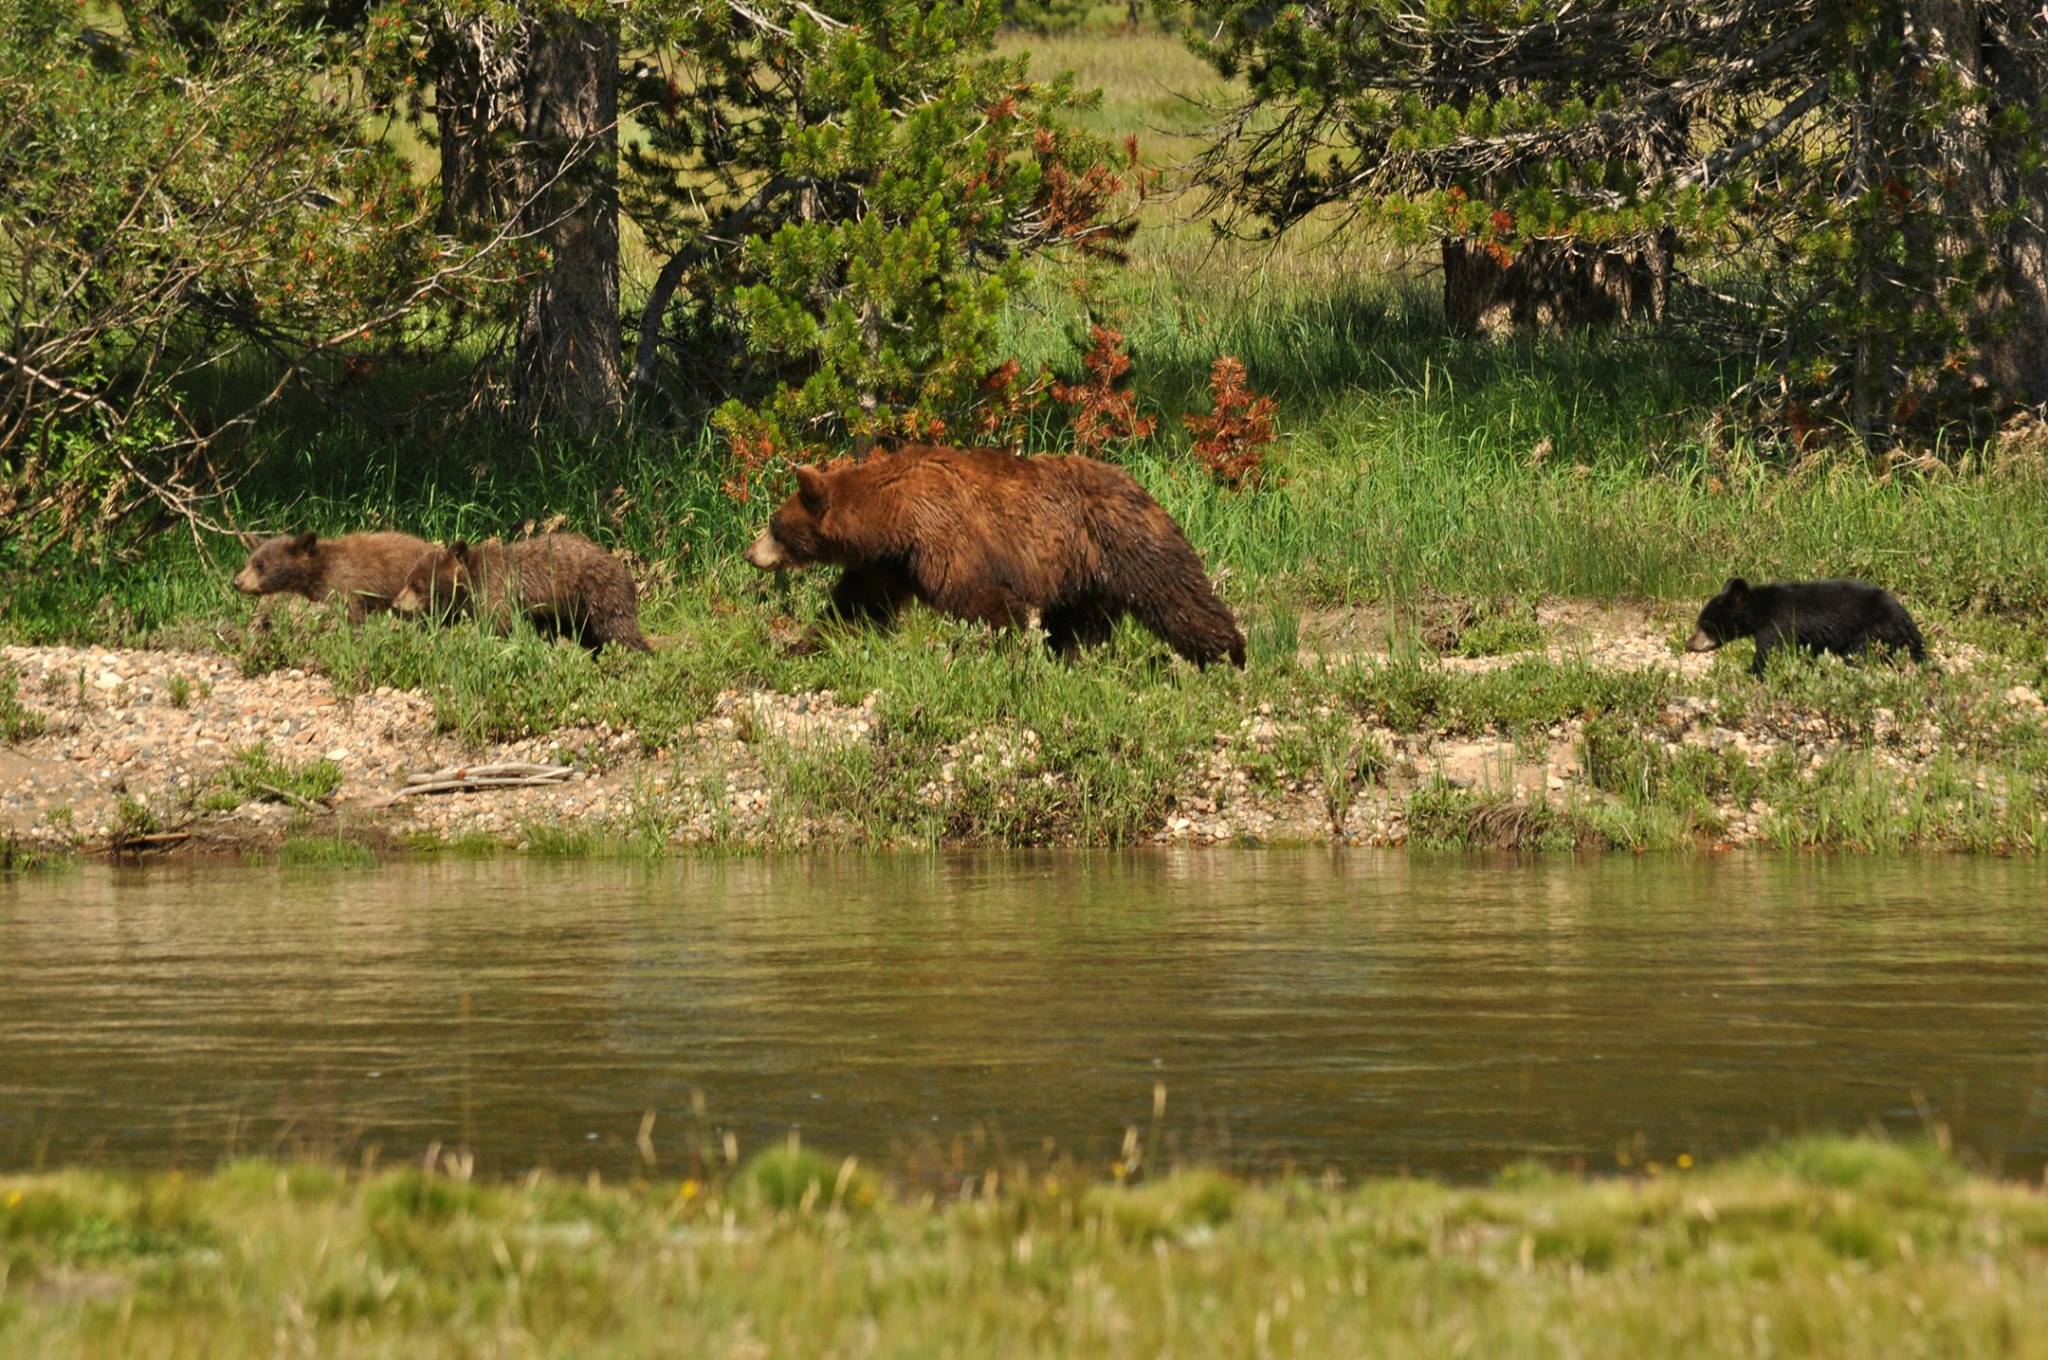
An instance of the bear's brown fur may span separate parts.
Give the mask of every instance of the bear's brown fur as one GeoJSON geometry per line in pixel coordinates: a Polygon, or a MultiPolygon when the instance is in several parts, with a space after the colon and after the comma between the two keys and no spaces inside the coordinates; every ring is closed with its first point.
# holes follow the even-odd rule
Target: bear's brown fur
{"type": "Polygon", "coordinates": [[[598,545],[573,533],[554,533],[508,543],[492,540],[474,544],[458,541],[419,560],[394,605],[402,613],[429,612],[439,617],[480,616],[501,633],[509,631],[515,615],[523,615],[546,636],[570,636],[594,653],[610,643],[643,653],[652,649],[638,627],[636,587],[622,563],[598,545]]]}
{"type": "Polygon", "coordinates": [[[886,626],[912,597],[948,615],[1001,627],[1037,621],[1060,656],[1108,640],[1116,619],[1128,611],[1181,655],[1201,666],[1225,658],[1242,668],[1246,643],[1230,611],[1217,597],[1197,555],[1176,522],[1123,469],[1079,456],[1018,457],[999,450],[910,445],[851,465],[797,468],[798,488],[747,552],[749,563],[763,570],[827,563],[845,569],[832,594],[833,613],[843,620],[886,626]]]}
{"type": "Polygon", "coordinates": [[[360,624],[368,613],[388,611],[420,561],[436,551],[434,545],[410,535],[392,532],[356,533],[323,540],[314,532],[258,540],[247,539],[254,550],[231,584],[241,593],[260,596],[291,592],[316,602],[338,597],[346,599],[349,621],[360,624]]]}

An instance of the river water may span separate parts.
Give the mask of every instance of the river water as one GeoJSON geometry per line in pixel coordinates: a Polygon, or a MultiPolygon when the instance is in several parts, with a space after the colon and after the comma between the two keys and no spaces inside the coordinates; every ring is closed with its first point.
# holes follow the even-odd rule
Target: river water
{"type": "Polygon", "coordinates": [[[2037,1176],[2048,1158],[2048,866],[1986,859],[1622,858],[1501,863],[1397,854],[1213,851],[890,857],[837,856],[656,864],[430,859],[353,872],[221,867],[83,870],[0,880],[0,1168],[70,1162],[201,1166],[247,1154],[414,1158],[432,1148],[468,1150],[481,1173],[680,1171],[789,1137],[916,1176],[1071,1158],[1096,1167],[1125,1153],[1253,1171],[1417,1171],[1472,1178],[1526,1157],[1591,1169],[1727,1155],[1779,1134],[1819,1131],[1944,1132],[1982,1167],[2037,1176]]]}

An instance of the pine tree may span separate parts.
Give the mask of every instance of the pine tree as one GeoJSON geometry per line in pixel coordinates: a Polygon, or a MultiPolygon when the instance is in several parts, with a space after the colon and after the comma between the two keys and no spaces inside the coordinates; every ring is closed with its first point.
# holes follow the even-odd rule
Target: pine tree
{"type": "Polygon", "coordinates": [[[765,0],[760,5],[685,5],[648,38],[652,56],[630,82],[647,134],[626,148],[628,209],[664,262],[641,314],[632,382],[635,394],[690,410],[720,406],[720,421],[733,436],[785,450],[970,428],[986,375],[997,366],[996,322],[1038,257],[1052,251],[1115,256],[1132,228],[1114,213],[1122,180],[1109,143],[1069,128],[1062,115],[1087,104],[1068,78],[1035,80],[1025,58],[993,56],[997,0],[765,0]]]}
{"type": "Polygon", "coordinates": [[[1774,386],[1872,437],[1959,420],[1982,426],[2003,407],[2048,401],[2048,23],[2027,0],[1730,0],[1710,7],[1653,0],[1316,0],[1276,7],[1261,0],[1198,0],[1198,48],[1249,91],[1224,119],[1199,174],[1240,218],[1277,232],[1325,210],[1366,218],[1441,248],[1449,318],[1466,330],[1662,314],[1676,248],[1699,258],[1691,273],[1735,309],[1774,386]]]}

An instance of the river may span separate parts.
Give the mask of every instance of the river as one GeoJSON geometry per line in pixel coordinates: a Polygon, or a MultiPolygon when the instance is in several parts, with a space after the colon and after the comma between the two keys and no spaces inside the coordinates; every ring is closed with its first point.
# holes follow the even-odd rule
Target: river
{"type": "Polygon", "coordinates": [[[242,1154],[401,1159],[464,1149],[482,1174],[680,1172],[789,1137],[915,1177],[1072,1159],[1097,1168],[1126,1154],[1250,1171],[1417,1171],[1471,1179],[1525,1158],[1597,1170],[1733,1154],[1776,1135],[1820,1131],[1942,1132],[1987,1170],[2038,1176],[2048,1155],[2048,866],[1977,858],[1618,857],[1499,862],[1388,853],[1210,851],[785,858],[659,863],[424,858],[359,871],[229,867],[88,868],[0,880],[0,1165],[202,1166],[242,1154]]]}

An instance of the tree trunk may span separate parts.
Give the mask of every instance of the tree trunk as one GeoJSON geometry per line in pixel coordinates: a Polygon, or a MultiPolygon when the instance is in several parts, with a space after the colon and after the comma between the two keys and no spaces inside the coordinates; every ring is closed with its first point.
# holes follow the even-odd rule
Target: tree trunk
{"type": "Polygon", "coordinates": [[[1958,244],[1988,249],[1993,276],[1978,298],[1971,328],[1978,355],[1977,369],[1999,409],[2048,403],[2048,168],[2040,164],[2040,111],[2048,107],[2048,34],[2037,7],[2018,0],[1920,0],[1915,14],[1929,58],[1985,98],[1982,106],[1951,122],[1940,140],[1947,221],[1985,233],[1985,239],[1958,244]]]}
{"type": "Polygon", "coordinates": [[[1498,337],[1663,318],[1673,259],[1673,235],[1668,231],[1630,248],[1598,247],[1571,241],[1546,239],[1528,242],[1503,265],[1487,248],[1457,237],[1442,241],[1445,318],[1455,334],[1498,337]]]}
{"type": "Polygon", "coordinates": [[[547,267],[527,300],[520,322],[515,363],[515,394],[522,409],[535,421],[561,420],[583,435],[619,417],[622,407],[617,170],[617,35],[605,23],[552,17],[533,35],[525,71],[523,124],[527,135],[520,166],[524,224],[547,247],[547,267]]]}

